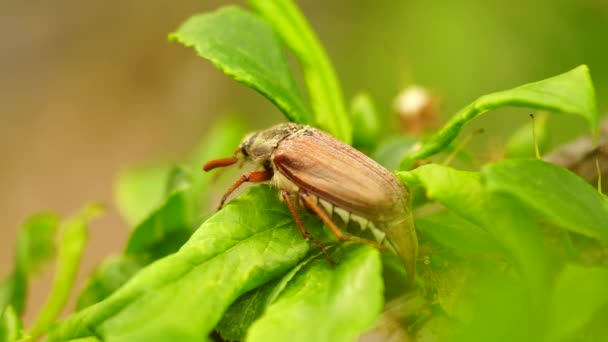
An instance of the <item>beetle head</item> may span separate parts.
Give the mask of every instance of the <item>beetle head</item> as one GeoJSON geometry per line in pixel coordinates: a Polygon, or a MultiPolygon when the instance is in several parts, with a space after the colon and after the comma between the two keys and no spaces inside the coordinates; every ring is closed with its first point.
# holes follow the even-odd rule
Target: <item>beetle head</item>
{"type": "Polygon", "coordinates": [[[232,157],[213,160],[205,164],[204,170],[208,171],[218,167],[224,167],[232,165],[238,162],[237,154],[241,153],[244,157],[244,161],[248,161],[261,165],[266,164],[270,159],[273,152],[281,141],[302,128],[303,125],[291,123],[285,123],[271,127],[267,129],[250,133],[244,138],[232,157]]]}

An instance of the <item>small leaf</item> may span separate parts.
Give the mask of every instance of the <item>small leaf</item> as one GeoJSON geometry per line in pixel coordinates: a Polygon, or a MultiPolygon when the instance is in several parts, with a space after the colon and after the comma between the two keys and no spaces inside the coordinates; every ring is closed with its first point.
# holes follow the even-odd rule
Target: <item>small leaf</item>
{"type": "Polygon", "coordinates": [[[533,129],[535,130],[537,138],[537,142],[540,154],[542,155],[547,149],[549,136],[548,131],[547,120],[548,116],[544,112],[539,115],[515,131],[508,139],[505,148],[505,156],[508,158],[535,158],[535,151],[533,129]]]}
{"type": "Polygon", "coordinates": [[[211,13],[198,15],[192,17],[182,24],[180,28],[169,36],[170,40],[175,40],[186,46],[194,48],[199,56],[209,60],[224,73],[238,81],[254,89],[276,104],[279,109],[292,121],[300,123],[311,123],[312,119],[299,90],[292,75],[278,39],[270,25],[255,15],[239,8],[234,6],[228,6],[211,13]]]}
{"type": "Polygon", "coordinates": [[[91,204],[83,209],[81,212],[66,220],[60,227],[60,235],[59,239],[56,271],[52,285],[46,301],[31,328],[31,335],[36,337],[47,331],[50,326],[62,311],[68,299],[74,285],[81,261],[88,239],[88,233],[87,228],[90,221],[101,214],[102,208],[96,204],[91,204]]]}
{"type": "Polygon", "coordinates": [[[0,342],[12,342],[20,340],[25,337],[23,333],[23,324],[21,320],[11,305],[4,309],[0,311],[0,342]]]}
{"type": "Polygon", "coordinates": [[[508,195],[520,202],[524,206],[530,208],[540,215],[545,220],[556,226],[581,234],[608,242],[608,197],[601,194],[582,179],[564,168],[538,160],[506,160],[484,167],[481,173],[487,188],[492,191],[508,195]]]}
{"type": "Polygon", "coordinates": [[[462,127],[468,122],[480,115],[490,110],[508,106],[524,107],[555,112],[574,114],[582,116],[587,120],[592,131],[597,134],[599,118],[597,114],[595,100],[595,93],[587,65],[582,65],[568,72],[541,81],[523,85],[519,87],[482,96],[461,110],[437,133],[428,140],[423,146],[412,151],[401,163],[401,170],[410,168],[414,162],[431,156],[439,152],[457,137],[462,127]]]}
{"type": "Polygon", "coordinates": [[[48,213],[44,213],[35,215],[27,219],[23,224],[17,240],[16,255],[16,262],[12,274],[0,284],[0,312],[10,305],[18,316],[24,312],[25,301],[27,292],[28,278],[37,273],[44,264],[49,262],[55,256],[55,250],[54,235],[59,224],[59,219],[57,215],[48,213]]]}
{"type": "Polygon", "coordinates": [[[354,132],[353,133],[353,145],[357,148],[373,148],[377,145],[380,134],[380,121],[376,107],[371,97],[366,93],[359,93],[352,99],[350,113],[351,111],[354,132]]]}
{"type": "Polygon", "coordinates": [[[343,96],[338,79],[325,50],[295,3],[291,0],[248,0],[249,4],[269,23],[273,26],[275,30],[281,37],[284,43],[294,54],[301,66],[314,112],[316,122],[320,127],[346,143],[351,143],[353,138],[352,124],[344,106],[343,96]]]}
{"type": "Polygon", "coordinates": [[[600,267],[590,267],[571,264],[568,264],[562,271],[556,281],[552,296],[551,306],[548,311],[550,314],[549,318],[548,339],[552,341],[577,340],[573,338],[573,334],[579,331],[588,324],[601,309],[608,304],[608,295],[605,290],[608,288],[608,269],[600,267]]]}
{"type": "Polygon", "coordinates": [[[165,191],[167,179],[171,168],[167,165],[157,164],[155,165],[144,165],[131,168],[120,173],[116,182],[114,191],[114,195],[116,206],[120,214],[126,221],[130,225],[134,225],[139,223],[161,204],[165,196],[165,191]]]}
{"type": "Polygon", "coordinates": [[[364,332],[371,327],[381,311],[383,303],[382,294],[381,262],[378,251],[370,246],[351,244],[342,247],[332,253],[339,262],[334,268],[321,257],[307,266],[292,279],[282,293],[261,318],[253,324],[247,336],[247,341],[354,341],[364,332]]]}
{"type": "Polygon", "coordinates": [[[285,205],[280,202],[275,190],[264,186],[256,186],[249,189],[204,223],[178,252],[165,257],[142,269],[123,286],[106,299],[77,313],[60,324],[51,334],[49,340],[54,341],[90,336],[97,336],[104,340],[144,341],[175,340],[204,340],[219,321],[223,313],[240,295],[276,278],[294,266],[307,253],[309,245],[302,237],[285,205]]]}

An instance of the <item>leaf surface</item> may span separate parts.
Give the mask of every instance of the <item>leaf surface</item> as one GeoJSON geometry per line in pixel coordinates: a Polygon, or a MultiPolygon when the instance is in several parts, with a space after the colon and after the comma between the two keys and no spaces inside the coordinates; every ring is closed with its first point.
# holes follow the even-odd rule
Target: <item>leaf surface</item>
{"type": "Polygon", "coordinates": [[[530,83],[511,89],[485,95],[480,97],[454,115],[444,127],[421,146],[412,151],[401,163],[401,170],[410,168],[414,162],[431,156],[439,152],[451,143],[458,135],[464,125],[478,116],[490,110],[510,106],[531,108],[553,112],[573,114],[581,116],[587,121],[592,132],[597,133],[599,118],[597,114],[595,99],[595,92],[587,65],[582,65],[570,71],[541,81],[530,83]]]}
{"type": "Polygon", "coordinates": [[[383,305],[382,291],[381,262],[378,250],[366,245],[350,244],[340,247],[331,254],[338,260],[338,265],[333,267],[324,259],[320,258],[307,265],[288,283],[286,288],[260,319],[253,324],[247,336],[247,341],[355,341],[357,337],[371,327],[380,313],[383,305]]]}
{"type": "Polygon", "coordinates": [[[241,83],[256,90],[271,101],[292,121],[300,123],[312,123],[312,118],[292,75],[278,39],[272,27],[256,15],[234,6],[225,6],[214,12],[197,15],[192,17],[182,24],[176,32],[171,34],[169,38],[194,49],[199,56],[209,60],[224,73],[241,83]]]}

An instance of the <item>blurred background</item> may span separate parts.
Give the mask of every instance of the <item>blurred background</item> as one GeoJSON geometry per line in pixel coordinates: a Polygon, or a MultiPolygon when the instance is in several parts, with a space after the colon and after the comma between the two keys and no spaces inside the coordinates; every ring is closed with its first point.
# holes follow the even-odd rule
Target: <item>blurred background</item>
{"type": "MultiPolygon", "coordinates": [[[[113,206],[113,181],[119,172],[132,165],[153,161],[176,161],[189,152],[215,120],[226,115],[239,115],[255,129],[284,120],[280,113],[260,95],[230,79],[182,45],[168,42],[166,36],[191,15],[212,10],[229,2],[208,0],[158,1],[33,1],[3,0],[0,12],[0,187],[5,195],[0,198],[0,276],[6,275],[12,267],[15,240],[21,222],[29,215],[46,209],[69,215],[93,199],[106,204],[107,214],[92,224],[90,246],[85,257],[80,281],[106,255],[122,250],[130,228],[121,220],[113,206]]],[[[446,118],[478,96],[562,73],[582,63],[588,64],[595,84],[599,111],[608,109],[608,0],[485,1],[481,0],[443,1],[342,0],[330,1],[297,1],[328,51],[340,78],[347,103],[360,89],[370,92],[383,115],[391,116],[393,99],[402,88],[415,83],[426,87],[440,96],[442,116],[446,118]]],[[[502,110],[475,121],[468,130],[483,127],[487,132],[472,143],[479,150],[489,154],[501,144],[502,139],[528,119],[526,110],[502,110]]],[[[586,130],[582,118],[556,115],[550,117],[552,144],[562,143],[586,130]]],[[[28,312],[34,312],[44,298],[51,277],[49,271],[34,283],[28,312]]],[[[245,6],[242,1],[230,2],[245,6]]]]}

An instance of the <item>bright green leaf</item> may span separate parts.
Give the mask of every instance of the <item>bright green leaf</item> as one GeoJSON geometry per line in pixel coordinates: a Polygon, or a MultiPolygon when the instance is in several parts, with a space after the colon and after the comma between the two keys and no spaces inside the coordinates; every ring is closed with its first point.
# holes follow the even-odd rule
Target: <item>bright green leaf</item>
{"type": "Polygon", "coordinates": [[[339,82],[329,59],[324,49],[303,15],[292,0],[248,0],[249,3],[267,22],[271,24],[287,46],[294,54],[301,66],[314,112],[316,122],[320,127],[346,143],[352,143],[352,124],[344,106],[344,102],[339,82]]]}
{"type": "Polygon", "coordinates": [[[350,110],[353,122],[353,145],[357,148],[374,148],[378,143],[381,128],[379,115],[372,99],[367,93],[359,93],[352,99],[350,110]]]}
{"type": "Polygon", "coordinates": [[[20,340],[24,337],[23,334],[23,324],[17,313],[15,311],[12,306],[9,306],[4,309],[0,310],[0,342],[14,342],[20,340]]]}
{"type": "Polygon", "coordinates": [[[372,327],[382,308],[383,303],[382,292],[381,263],[378,251],[370,246],[351,244],[337,249],[333,254],[339,262],[334,268],[324,258],[319,258],[307,266],[294,277],[274,303],[269,306],[265,314],[251,326],[246,340],[251,342],[262,341],[355,341],[359,335],[372,327]]]}
{"type": "Polygon", "coordinates": [[[506,194],[521,202],[522,205],[531,209],[541,215],[543,219],[559,227],[608,242],[608,198],[600,193],[582,179],[571,172],[561,167],[538,160],[519,160],[515,159],[503,161],[483,167],[481,174],[487,188],[492,191],[506,194]]]}
{"type": "Polygon", "coordinates": [[[18,237],[16,251],[16,262],[12,274],[0,283],[0,312],[10,305],[18,315],[22,314],[24,310],[28,282],[28,278],[38,272],[43,265],[51,260],[55,254],[55,248],[54,235],[59,224],[59,219],[57,215],[48,213],[43,213],[28,218],[23,224],[18,237]]]}
{"type": "Polygon", "coordinates": [[[578,332],[589,323],[602,307],[608,305],[608,294],[606,290],[608,287],[608,269],[601,267],[592,267],[569,264],[562,271],[556,281],[552,296],[551,306],[548,311],[550,314],[548,332],[548,340],[553,341],[575,340],[572,335],[578,332]]]}
{"type": "Polygon", "coordinates": [[[68,219],[62,223],[59,229],[59,239],[56,271],[52,285],[46,301],[31,328],[31,335],[35,337],[40,335],[47,331],[50,326],[62,311],[74,286],[80,264],[88,239],[88,226],[89,222],[100,214],[102,210],[100,206],[96,204],[91,204],[83,209],[81,212],[68,219]]]}
{"type": "Polygon", "coordinates": [[[408,169],[415,161],[429,157],[439,152],[457,137],[460,131],[465,124],[480,115],[490,110],[510,106],[523,107],[556,112],[580,115],[587,120],[592,131],[596,134],[599,120],[596,109],[594,88],[586,65],[582,65],[568,72],[540,81],[523,85],[519,87],[482,96],[461,110],[437,133],[433,136],[422,146],[412,151],[401,163],[401,169],[408,169]]]}
{"type": "Polygon", "coordinates": [[[256,90],[278,106],[281,111],[292,121],[300,123],[312,123],[312,119],[293,77],[277,36],[270,25],[255,15],[239,8],[234,6],[228,6],[211,13],[196,15],[187,20],[177,31],[169,36],[170,40],[175,40],[186,46],[194,48],[198,55],[209,60],[222,71],[236,80],[256,90]]]}
{"type": "Polygon", "coordinates": [[[122,287],[106,299],[81,311],[62,323],[52,332],[50,340],[55,341],[88,336],[99,336],[104,340],[127,341],[204,340],[218,322],[228,306],[242,294],[279,276],[297,264],[308,250],[309,245],[297,229],[287,208],[279,200],[275,190],[264,186],[256,186],[249,189],[204,223],[179,251],[157,261],[141,270],[122,287]]]}

